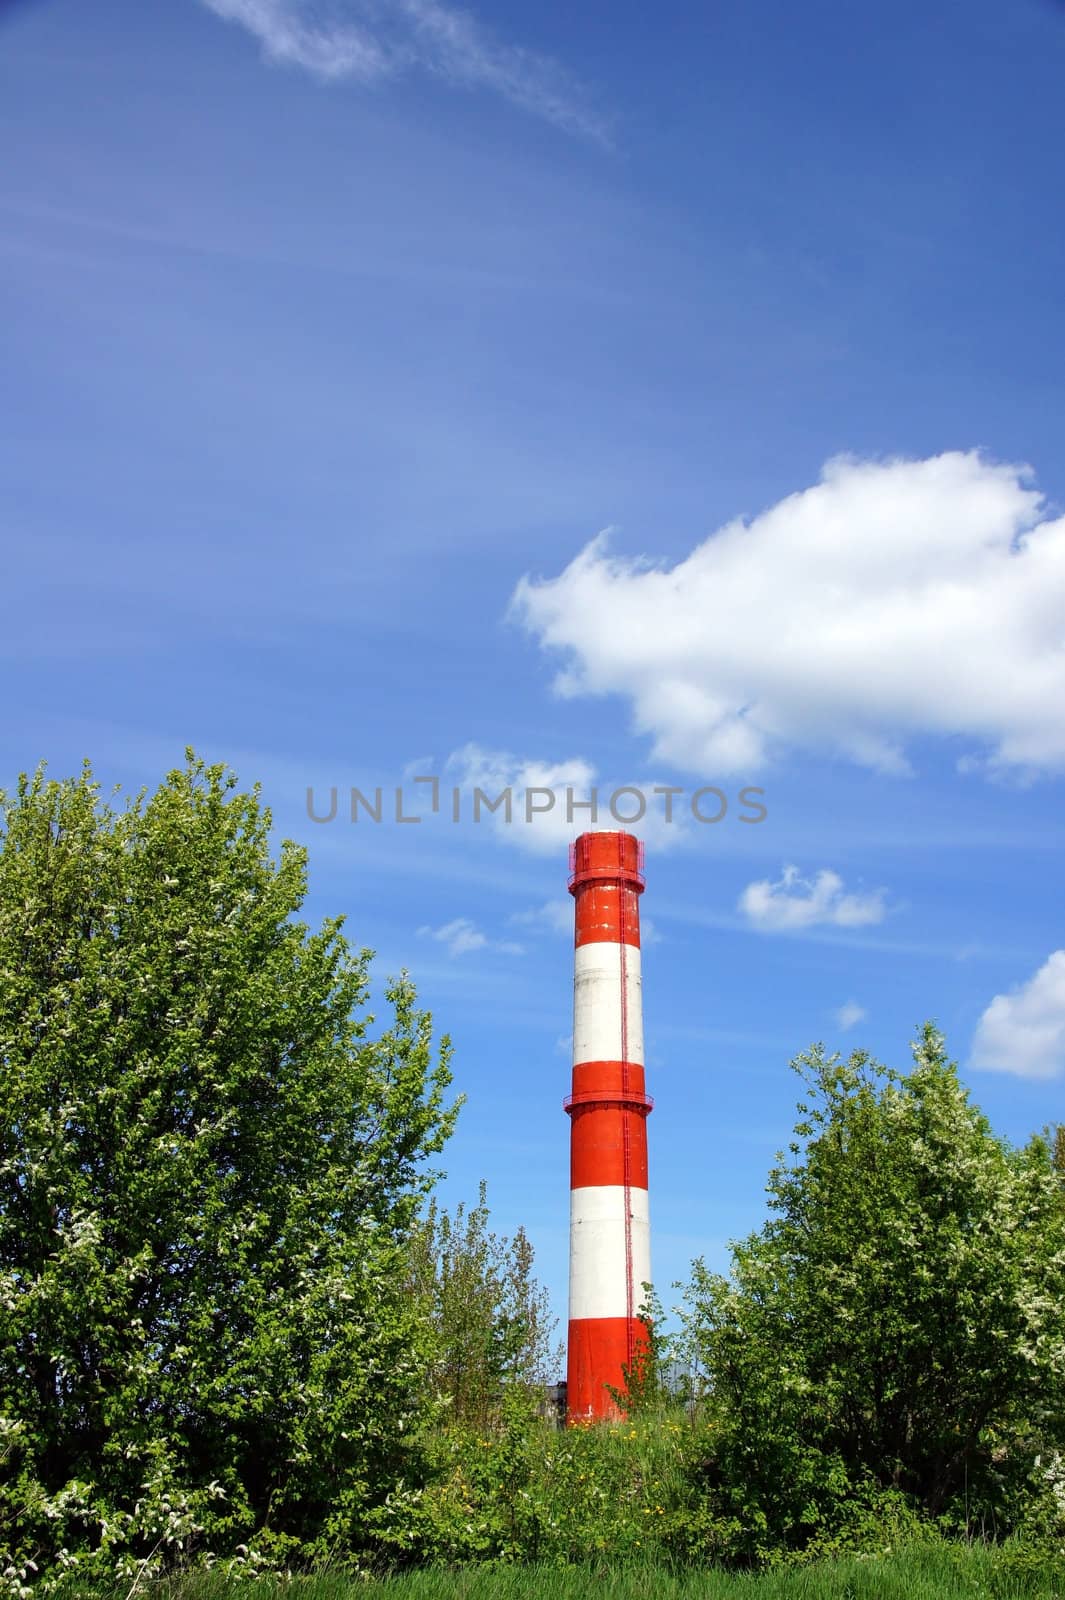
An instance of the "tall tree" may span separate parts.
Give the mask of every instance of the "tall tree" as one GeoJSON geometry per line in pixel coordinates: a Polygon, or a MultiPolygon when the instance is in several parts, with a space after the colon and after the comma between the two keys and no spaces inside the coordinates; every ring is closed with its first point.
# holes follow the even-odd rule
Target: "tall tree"
{"type": "Polygon", "coordinates": [[[795,1062],[807,1087],[789,1163],[782,1160],[769,1177],[770,1220],[735,1248],[731,1278],[716,1277],[698,1263],[688,1297],[688,1330],[709,1379],[719,1434],[719,1468],[749,1500],[750,1521],[798,1542],[815,1531],[828,1500],[862,1482],[900,1491],[928,1512],[941,1513],[952,1501],[976,1503],[1010,1448],[1040,1428],[1059,1438],[1065,1361],[1065,1237],[1061,1189],[1046,1140],[1012,1151],[971,1104],[935,1027],[927,1024],[914,1048],[914,1066],[906,1076],[880,1067],[861,1051],[844,1061],[818,1047],[795,1062]]]}
{"type": "Polygon", "coordinates": [[[369,952],[351,953],[336,918],[313,932],[296,917],[306,889],[306,853],[288,842],[272,857],[269,812],[221,766],[206,766],[191,753],[157,790],[117,810],[103,802],[88,765],[78,779],[24,778],[0,803],[0,1417],[9,1451],[0,1471],[0,1544],[23,1554],[50,1541],[141,1557],[180,1500],[217,1550],[254,1539],[277,1552],[315,1553],[363,1538],[366,1515],[401,1473],[408,1426],[419,1411],[427,1349],[416,1311],[402,1291],[403,1240],[432,1179],[425,1165],[451,1132],[447,1040],[435,1052],[430,1023],[405,975],[389,987],[390,1025],[375,1037],[367,1010],[369,952]]]}
{"type": "Polygon", "coordinates": [[[433,1330],[433,1378],[451,1417],[483,1426],[498,1413],[503,1392],[508,1383],[532,1388],[546,1383],[561,1361],[560,1349],[551,1342],[555,1323],[550,1313],[548,1295],[533,1273],[533,1249],[521,1227],[511,1239],[490,1230],[485,1186],[482,1181],[477,1205],[468,1208],[461,1202],[451,1214],[433,1200],[411,1234],[410,1254],[411,1288],[427,1314],[433,1330]]]}

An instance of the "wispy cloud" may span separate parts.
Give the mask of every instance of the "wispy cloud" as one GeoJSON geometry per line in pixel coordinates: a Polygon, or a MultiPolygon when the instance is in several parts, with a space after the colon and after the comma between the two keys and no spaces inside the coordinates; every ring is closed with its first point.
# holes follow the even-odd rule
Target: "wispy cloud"
{"type": "Polygon", "coordinates": [[[549,900],[538,906],[512,914],[509,920],[511,924],[563,934],[572,934],[574,923],[574,911],[572,899],[557,898],[549,900]]]}
{"type": "Polygon", "coordinates": [[[778,881],[762,880],[748,884],[739,898],[738,909],[754,926],[771,931],[796,931],[824,923],[848,928],[879,923],[885,915],[883,890],[849,894],[839,873],[824,868],[811,879],[803,878],[796,866],[786,866],[778,881]]]}
{"type": "Polygon", "coordinates": [[[1065,950],[1056,950],[1030,979],[1007,994],[996,995],[981,1016],[974,1039],[970,1065],[976,1069],[1004,1072],[1029,1079],[1047,1079],[1059,1076],[1065,1069],[1065,950]]]}
{"type": "MultiPolygon", "coordinates": [[[[572,899],[550,899],[538,906],[512,914],[508,920],[511,925],[525,927],[540,932],[546,931],[572,938],[574,929],[574,908],[572,899]]],[[[640,921],[641,944],[645,946],[660,943],[663,937],[652,920],[642,915],[640,921]]]]}
{"type": "Polygon", "coordinates": [[[432,0],[338,0],[318,5],[302,0],[201,0],[215,15],[243,27],[258,40],[267,59],[302,69],[326,81],[348,80],[371,85],[415,71],[423,71],[458,89],[486,89],[565,131],[607,143],[607,122],[593,107],[587,90],[554,59],[499,40],[468,11],[432,0]]]}
{"type": "Polygon", "coordinates": [[[866,1019],[868,1014],[865,1008],[854,1000],[848,1000],[835,1011],[834,1016],[836,1022],[841,1031],[847,1031],[866,1019]]]}
{"type": "Polygon", "coordinates": [[[457,957],[479,950],[488,949],[509,955],[521,955],[524,947],[512,941],[490,939],[468,918],[458,918],[436,928],[425,925],[418,929],[418,936],[430,938],[445,945],[450,956],[457,957]]]}

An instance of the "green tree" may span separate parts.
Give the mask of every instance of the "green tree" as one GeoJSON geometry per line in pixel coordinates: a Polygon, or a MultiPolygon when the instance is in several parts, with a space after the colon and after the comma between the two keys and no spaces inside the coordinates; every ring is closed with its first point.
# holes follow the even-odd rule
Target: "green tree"
{"type": "Polygon", "coordinates": [[[684,1384],[672,1384],[675,1337],[666,1331],[664,1309],[652,1283],[644,1282],[638,1313],[642,1326],[631,1363],[622,1365],[622,1385],[608,1387],[612,1399],[626,1417],[661,1414],[676,1403],[678,1390],[684,1394],[684,1384]]]}
{"type": "Polygon", "coordinates": [[[403,1283],[405,1238],[433,1177],[425,1166],[452,1130],[446,1039],[438,1050],[406,976],[389,986],[390,1025],[375,1037],[367,1010],[369,952],[351,953],[336,918],[313,932],[295,918],[306,890],[306,853],[287,841],[272,858],[269,813],[221,767],[200,763],[192,754],[158,789],[118,810],[103,802],[88,766],[78,779],[23,778],[0,807],[0,1546],[18,1564],[34,1554],[134,1564],[196,1535],[221,1555],[241,1544],[303,1559],[361,1544],[368,1515],[405,1471],[405,1441],[421,1410],[427,1340],[403,1283]]]}
{"type": "Polygon", "coordinates": [[[905,1077],[856,1052],[845,1062],[817,1047],[794,1063],[808,1088],[789,1165],[782,1158],[767,1183],[772,1215],[762,1230],[735,1246],[731,1278],[714,1275],[698,1262],[688,1294],[687,1332],[708,1378],[717,1443],[704,1482],[718,1504],[746,1528],[748,1552],[814,1538],[863,1488],[896,1493],[933,1516],[951,1508],[960,1519],[994,1513],[1008,1460],[1031,1466],[1034,1435],[1058,1439],[1064,1367],[1065,1234],[1060,1182],[1044,1139],[1015,1152],[996,1136],[969,1100],[934,1026],[927,1024],[914,1048],[914,1067],[905,1077]]]}
{"type": "Polygon", "coordinates": [[[439,1393],[446,1399],[450,1418],[482,1428],[499,1414],[506,1385],[542,1386],[559,1367],[562,1353],[553,1343],[554,1322],[547,1293],[533,1275],[534,1252],[522,1227],[511,1239],[490,1230],[485,1183],[481,1183],[478,1204],[468,1208],[462,1202],[450,1214],[433,1200],[412,1232],[409,1255],[412,1290],[433,1328],[433,1377],[439,1393]]]}

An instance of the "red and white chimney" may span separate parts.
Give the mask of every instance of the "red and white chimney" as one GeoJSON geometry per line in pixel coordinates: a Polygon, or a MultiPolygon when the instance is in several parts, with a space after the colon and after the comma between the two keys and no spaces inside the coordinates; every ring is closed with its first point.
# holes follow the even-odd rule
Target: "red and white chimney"
{"type": "Polygon", "coordinates": [[[654,1104],[645,1092],[642,1011],[639,897],[644,888],[642,844],[625,832],[592,832],[581,835],[571,848],[569,888],[575,899],[574,1019],[572,1092],[564,1103],[571,1120],[571,1211],[567,1394],[568,1420],[573,1423],[615,1418],[623,1414],[609,1390],[625,1390],[624,1368],[632,1368],[648,1333],[639,1315],[650,1267],[646,1118],[654,1104]]]}

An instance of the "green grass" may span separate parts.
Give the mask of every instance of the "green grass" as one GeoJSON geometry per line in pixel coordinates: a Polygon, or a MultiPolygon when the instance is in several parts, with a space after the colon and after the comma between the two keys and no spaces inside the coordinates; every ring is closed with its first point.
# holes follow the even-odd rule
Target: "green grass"
{"type": "MultiPolygon", "coordinates": [[[[1051,1556],[1009,1548],[939,1546],[875,1557],[848,1557],[784,1571],[739,1576],[713,1571],[673,1574],[660,1568],[624,1568],[516,1566],[424,1569],[389,1579],[360,1581],[333,1575],[299,1579],[283,1586],[273,1581],[233,1583],[209,1574],[138,1589],[138,1595],[155,1600],[276,1600],[283,1594],[298,1600],[484,1600],[1065,1600],[1065,1553],[1051,1556]]],[[[99,1600],[122,1600],[118,1591],[98,1592],[99,1600]]],[[[98,1600],[82,1591],[77,1600],[98,1600]]]]}

